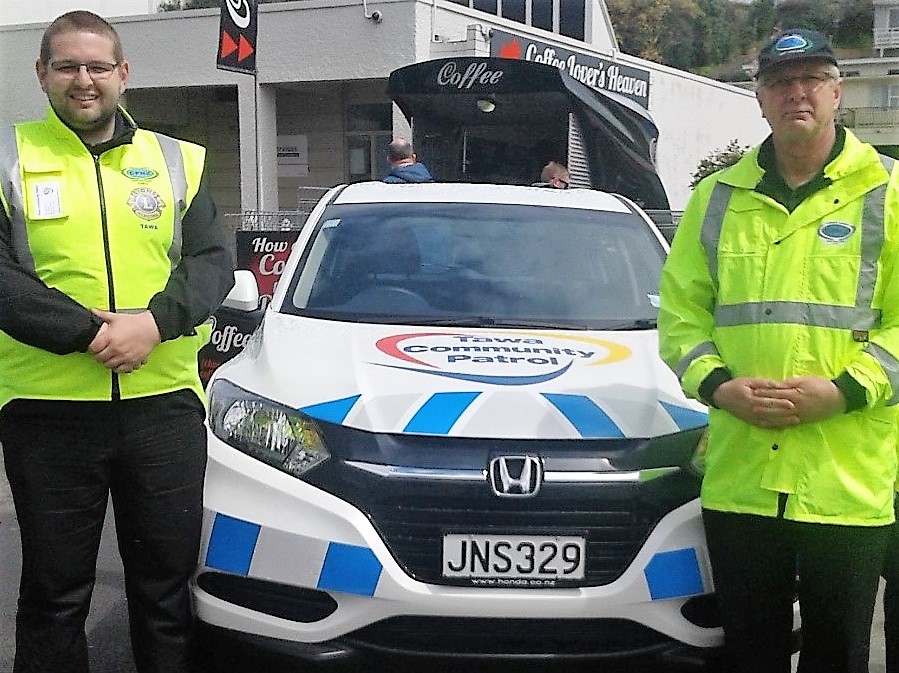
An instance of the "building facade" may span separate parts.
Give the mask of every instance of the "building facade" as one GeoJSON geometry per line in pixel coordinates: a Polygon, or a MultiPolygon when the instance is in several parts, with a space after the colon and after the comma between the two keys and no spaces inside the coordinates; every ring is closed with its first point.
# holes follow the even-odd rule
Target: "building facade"
{"type": "Polygon", "coordinates": [[[890,153],[895,155],[895,150],[899,145],[899,0],[874,0],[875,15],[873,40],[874,52],[870,57],[841,60],[840,67],[844,80],[844,92],[840,112],[840,121],[855,132],[860,138],[881,148],[894,148],[890,153]]]}
{"type": "MultiPolygon", "coordinates": [[[[387,78],[393,70],[421,61],[452,56],[499,56],[547,62],[568,70],[586,84],[624,95],[646,107],[660,130],[655,160],[673,209],[682,209],[689,195],[692,175],[701,160],[734,140],[743,145],[758,143],[769,132],[751,91],[620,53],[604,3],[600,0],[552,0],[549,4],[531,0],[305,0],[258,5],[257,75],[216,69],[219,22],[218,9],[192,10],[110,18],[122,37],[132,72],[125,104],[143,126],[205,144],[210,151],[211,188],[223,212],[293,210],[303,189],[379,177],[385,170],[383,148],[393,135],[409,134],[409,123],[385,93],[387,78]]],[[[7,67],[5,94],[0,101],[0,123],[6,124],[43,115],[47,103],[34,78],[34,62],[44,24],[0,26],[0,61],[7,67]]]]}

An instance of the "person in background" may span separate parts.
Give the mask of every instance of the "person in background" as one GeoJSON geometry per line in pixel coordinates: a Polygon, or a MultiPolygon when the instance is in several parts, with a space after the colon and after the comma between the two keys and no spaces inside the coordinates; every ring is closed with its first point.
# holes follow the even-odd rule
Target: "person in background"
{"type": "Polygon", "coordinates": [[[554,188],[559,189],[568,189],[570,182],[570,173],[568,168],[562,163],[552,160],[547,163],[541,171],[540,182],[535,183],[531,186],[537,186],[554,188]]]}
{"type": "Polygon", "coordinates": [[[893,499],[897,464],[896,432],[899,371],[899,173],[890,160],[834,122],[843,89],[836,57],[825,36],[813,30],[791,29],[780,33],[760,51],[755,94],[772,134],[733,165],[703,179],[693,192],[680,223],[661,277],[660,352],[689,395],[709,405],[709,432],[701,497],[703,520],[725,636],[726,669],[731,673],[788,673],[791,669],[792,602],[797,594],[802,617],[801,673],[862,673],[868,671],[869,643],[876,594],[894,519],[893,499]]]}
{"type": "Polygon", "coordinates": [[[434,182],[433,178],[425,165],[417,161],[416,155],[410,142],[403,138],[396,138],[388,145],[387,154],[390,169],[383,179],[384,183],[413,183],[434,182]]]}
{"type": "Polygon", "coordinates": [[[59,15],[44,32],[36,65],[37,78],[49,102],[46,118],[0,129],[0,438],[21,537],[22,566],[16,623],[14,673],[88,673],[88,648],[85,632],[108,497],[112,498],[117,540],[123,564],[134,660],[138,673],[187,673],[192,667],[192,617],[188,583],[198,560],[206,453],[204,393],[198,375],[197,353],[209,331],[200,327],[218,307],[233,283],[233,267],[215,206],[205,186],[205,149],[141,129],[120,104],[130,73],[119,37],[109,22],[86,10],[59,15]]]}

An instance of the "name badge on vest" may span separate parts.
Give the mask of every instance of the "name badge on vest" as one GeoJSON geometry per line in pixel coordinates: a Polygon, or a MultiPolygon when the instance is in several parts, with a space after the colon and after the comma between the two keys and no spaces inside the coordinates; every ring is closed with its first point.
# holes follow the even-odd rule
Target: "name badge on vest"
{"type": "Polygon", "coordinates": [[[43,181],[32,184],[34,203],[34,209],[30,214],[32,220],[58,218],[63,215],[61,201],[60,187],[58,182],[43,181]]]}

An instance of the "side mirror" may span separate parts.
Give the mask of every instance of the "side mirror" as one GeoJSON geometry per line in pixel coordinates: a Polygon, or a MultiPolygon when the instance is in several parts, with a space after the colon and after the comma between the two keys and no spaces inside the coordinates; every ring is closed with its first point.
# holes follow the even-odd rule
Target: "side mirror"
{"type": "Polygon", "coordinates": [[[259,306],[259,293],[257,281],[253,272],[245,269],[234,270],[234,285],[224,300],[222,306],[247,312],[256,310],[259,306]]]}

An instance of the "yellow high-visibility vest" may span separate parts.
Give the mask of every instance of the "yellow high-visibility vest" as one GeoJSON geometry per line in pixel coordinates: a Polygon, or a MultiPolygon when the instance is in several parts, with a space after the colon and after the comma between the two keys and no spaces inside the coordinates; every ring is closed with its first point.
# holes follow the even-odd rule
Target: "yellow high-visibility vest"
{"type": "MultiPolygon", "coordinates": [[[[21,123],[0,132],[0,178],[4,182],[0,198],[13,227],[13,247],[20,261],[50,287],[56,288],[87,308],[132,312],[145,310],[151,298],[164,287],[181,256],[181,219],[199,188],[205,157],[205,148],[138,128],[131,142],[108,150],[95,159],[79,139],[50,109],[45,120],[21,123]]],[[[197,370],[197,353],[202,344],[200,335],[184,336],[160,343],[151,353],[147,363],[137,371],[119,376],[95,360],[90,352],[59,355],[21,343],[0,331],[0,407],[12,399],[111,400],[116,386],[122,400],[189,388],[205,399],[197,370]]]]}

